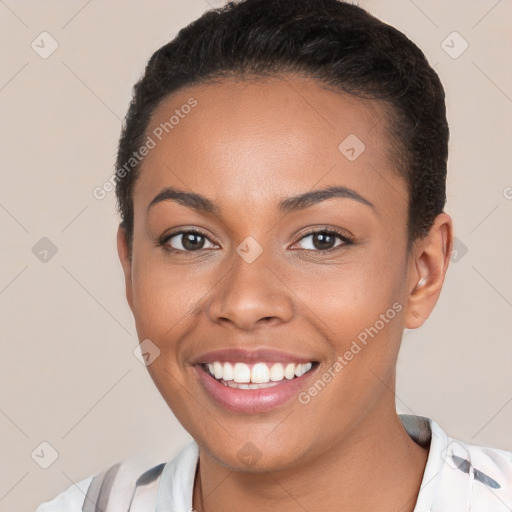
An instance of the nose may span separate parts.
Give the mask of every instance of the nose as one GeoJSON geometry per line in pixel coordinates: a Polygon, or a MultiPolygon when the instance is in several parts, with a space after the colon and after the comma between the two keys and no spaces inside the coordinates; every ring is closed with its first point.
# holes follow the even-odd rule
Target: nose
{"type": "Polygon", "coordinates": [[[216,287],[209,306],[209,315],[212,322],[219,324],[231,325],[242,330],[253,330],[264,324],[287,322],[292,318],[294,312],[291,291],[277,267],[272,267],[268,257],[264,257],[265,252],[254,261],[249,264],[235,253],[233,267],[216,287]]]}

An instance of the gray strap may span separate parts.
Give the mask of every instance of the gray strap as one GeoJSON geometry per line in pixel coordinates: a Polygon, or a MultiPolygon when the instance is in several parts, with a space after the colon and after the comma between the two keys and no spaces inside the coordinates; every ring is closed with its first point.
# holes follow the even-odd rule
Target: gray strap
{"type": "Polygon", "coordinates": [[[121,464],[119,463],[110,468],[106,473],[105,477],[104,477],[96,504],[95,512],[105,512],[107,508],[111,489],[116,476],[121,464]]]}
{"type": "Polygon", "coordinates": [[[166,463],[162,463],[148,470],[139,477],[136,482],[128,512],[134,512],[155,510],[157,501],[158,487],[159,487],[160,477],[166,463]]]}
{"type": "MultiPolygon", "coordinates": [[[[489,487],[496,489],[501,488],[501,485],[482,471],[473,468],[474,472],[474,478],[478,481],[483,483],[489,487]]],[[[455,462],[457,468],[465,473],[469,474],[471,466],[470,461],[454,454],[451,455],[453,461],[455,462]]]]}
{"type": "MultiPolygon", "coordinates": [[[[115,465],[93,477],[84,500],[82,508],[82,512],[105,512],[108,510],[109,502],[115,481],[117,476],[121,475],[120,471],[121,463],[115,465]]],[[[145,510],[149,504],[154,508],[156,503],[159,479],[166,463],[162,463],[146,471],[134,482],[130,485],[131,501],[128,510],[138,510],[145,504],[146,506],[141,508],[145,510]]],[[[116,504],[112,502],[111,506],[115,508],[116,504]]],[[[125,512],[124,508],[120,512],[125,512]]]]}
{"type": "Polygon", "coordinates": [[[148,470],[139,477],[136,482],[136,486],[141,486],[149,484],[158,478],[161,474],[166,463],[162,463],[148,470]]]}
{"type": "Polygon", "coordinates": [[[106,474],[106,470],[94,476],[88,488],[82,507],[82,512],[95,512],[97,503],[103,480],[106,474]]]}

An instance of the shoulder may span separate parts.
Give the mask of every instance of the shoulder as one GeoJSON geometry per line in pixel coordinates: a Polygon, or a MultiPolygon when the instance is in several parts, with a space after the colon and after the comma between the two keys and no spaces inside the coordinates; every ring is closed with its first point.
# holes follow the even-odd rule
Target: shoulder
{"type": "Polygon", "coordinates": [[[427,417],[405,414],[399,414],[400,420],[411,438],[420,445],[429,449],[426,465],[416,504],[415,511],[431,510],[432,512],[445,511],[455,512],[471,510],[473,512],[512,512],[512,452],[498,448],[474,444],[449,436],[437,422],[427,417]]]}
{"type": "Polygon", "coordinates": [[[164,469],[173,473],[183,465],[183,461],[189,461],[189,466],[193,461],[197,451],[194,443],[189,443],[171,461],[148,465],[148,456],[136,456],[120,462],[101,472],[73,484],[51,500],[40,504],[35,512],[93,512],[98,509],[106,512],[112,510],[154,510],[157,504],[159,483],[164,469]]]}
{"type": "Polygon", "coordinates": [[[512,508],[512,452],[499,448],[474,444],[446,436],[446,441],[440,453],[443,462],[438,492],[438,501],[444,505],[451,506],[456,496],[463,497],[475,512],[510,512],[512,508]]]}
{"type": "Polygon", "coordinates": [[[71,486],[51,500],[40,504],[35,512],[55,512],[59,511],[74,512],[82,512],[82,507],[86,493],[94,477],[95,476],[91,476],[82,480],[71,486]]]}

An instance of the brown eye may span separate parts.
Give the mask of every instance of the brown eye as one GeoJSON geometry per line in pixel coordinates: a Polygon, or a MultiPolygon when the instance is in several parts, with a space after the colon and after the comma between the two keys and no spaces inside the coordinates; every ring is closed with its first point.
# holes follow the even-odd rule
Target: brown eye
{"type": "Polygon", "coordinates": [[[197,231],[191,230],[187,231],[182,231],[171,235],[165,238],[161,243],[161,244],[169,247],[171,251],[193,252],[210,247],[205,247],[205,242],[209,242],[211,247],[214,247],[205,235],[197,231]]]}
{"type": "Polygon", "coordinates": [[[302,249],[310,250],[323,251],[323,252],[335,249],[340,246],[352,243],[350,239],[336,231],[323,229],[325,230],[318,230],[307,234],[299,240],[302,241],[309,238],[311,239],[302,249]],[[341,240],[341,243],[336,243],[336,239],[341,240]]]}

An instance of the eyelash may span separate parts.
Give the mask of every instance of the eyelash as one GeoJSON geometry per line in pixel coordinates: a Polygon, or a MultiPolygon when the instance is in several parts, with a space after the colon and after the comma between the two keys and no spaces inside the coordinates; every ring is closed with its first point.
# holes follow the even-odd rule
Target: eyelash
{"type": "MultiPolygon", "coordinates": [[[[299,250],[324,254],[333,252],[342,248],[347,245],[353,244],[353,240],[345,234],[333,228],[321,228],[316,230],[310,231],[301,236],[296,243],[301,241],[306,237],[320,233],[323,233],[331,235],[337,235],[344,243],[324,250],[298,249],[299,250]]],[[[207,235],[196,229],[190,229],[176,232],[168,235],[157,241],[156,246],[162,247],[167,251],[171,253],[180,253],[190,255],[208,250],[210,249],[199,249],[194,251],[190,251],[172,248],[166,246],[170,239],[178,235],[193,234],[209,239],[207,235]]]]}

